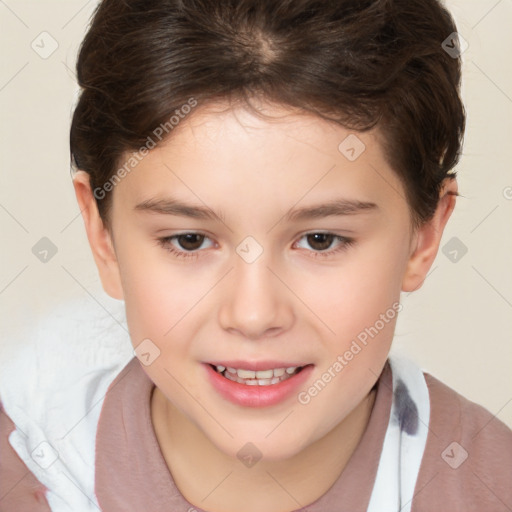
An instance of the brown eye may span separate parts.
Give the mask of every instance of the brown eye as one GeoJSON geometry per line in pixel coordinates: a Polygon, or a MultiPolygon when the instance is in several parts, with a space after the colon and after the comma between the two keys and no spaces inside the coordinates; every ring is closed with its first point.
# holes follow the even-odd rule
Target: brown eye
{"type": "Polygon", "coordinates": [[[207,235],[200,233],[190,232],[178,234],[157,239],[157,243],[176,258],[184,258],[195,259],[204,251],[199,249],[204,249],[203,245],[205,241],[210,241],[210,247],[212,246],[211,241],[207,235]]]}
{"type": "Polygon", "coordinates": [[[179,244],[183,249],[191,251],[196,250],[200,248],[204,240],[205,236],[200,234],[192,233],[186,233],[188,234],[177,235],[176,238],[179,244]]]}
{"type": "Polygon", "coordinates": [[[335,235],[328,233],[315,233],[307,235],[307,241],[310,246],[314,249],[320,251],[328,249],[332,244],[335,235]]]}
{"type": "Polygon", "coordinates": [[[316,258],[324,258],[335,257],[356,243],[354,239],[328,232],[311,232],[302,236],[298,243],[298,248],[306,249],[309,256],[316,258]]]}

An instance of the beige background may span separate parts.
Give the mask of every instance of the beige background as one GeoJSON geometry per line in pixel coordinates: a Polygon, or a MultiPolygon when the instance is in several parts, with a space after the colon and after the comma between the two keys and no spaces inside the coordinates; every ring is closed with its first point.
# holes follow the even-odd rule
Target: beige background
{"type": "MultiPolygon", "coordinates": [[[[8,363],[10,349],[52,336],[78,336],[86,344],[88,337],[109,331],[113,343],[119,343],[120,357],[129,357],[131,352],[123,319],[123,304],[108,297],[101,288],[73,192],[69,172],[68,132],[76,89],[73,69],[77,51],[96,1],[43,1],[0,0],[2,62],[0,72],[1,145],[0,218],[1,239],[0,266],[0,359],[8,363]],[[43,236],[51,240],[57,252],[44,264],[31,251],[43,236]],[[79,327],[64,328],[75,306],[81,308],[79,327]],[[52,45],[59,45],[50,56],[52,45]]],[[[464,154],[458,169],[461,197],[443,238],[442,247],[453,243],[464,244],[468,253],[449,245],[440,251],[422,290],[402,296],[403,309],[397,326],[394,349],[412,356],[422,367],[470,399],[480,403],[512,427],[512,176],[511,169],[512,153],[512,70],[510,66],[512,0],[449,0],[462,37],[470,44],[464,55],[464,98],[469,116],[464,154]]]]}

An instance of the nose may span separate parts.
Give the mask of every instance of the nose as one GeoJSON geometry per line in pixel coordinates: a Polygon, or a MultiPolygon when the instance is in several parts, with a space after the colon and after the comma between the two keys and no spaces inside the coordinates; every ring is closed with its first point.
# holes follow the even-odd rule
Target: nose
{"type": "Polygon", "coordinates": [[[293,323],[294,317],[291,293],[283,283],[276,275],[277,273],[274,269],[270,270],[265,252],[255,261],[249,264],[235,254],[235,266],[226,285],[221,291],[221,305],[219,311],[219,321],[222,328],[229,332],[239,335],[252,340],[276,335],[289,329],[293,323]]]}

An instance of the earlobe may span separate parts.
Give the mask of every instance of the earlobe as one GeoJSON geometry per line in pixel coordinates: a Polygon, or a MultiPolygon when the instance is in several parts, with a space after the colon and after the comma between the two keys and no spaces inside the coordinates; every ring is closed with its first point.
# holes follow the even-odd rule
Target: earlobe
{"type": "Polygon", "coordinates": [[[402,281],[402,291],[409,292],[417,290],[421,287],[436,256],[438,251],[444,229],[450,216],[455,206],[457,191],[458,190],[457,183],[455,178],[447,178],[443,183],[441,189],[439,202],[433,217],[427,222],[418,228],[413,238],[413,246],[402,281]]]}
{"type": "Polygon", "coordinates": [[[73,179],[73,184],[77,200],[85,226],[87,236],[100,277],[104,289],[107,294],[113,298],[121,300],[124,298],[121,283],[119,267],[115,250],[111,235],[100,217],[95,198],[92,192],[90,184],[89,174],[83,171],[77,171],[73,179]]]}

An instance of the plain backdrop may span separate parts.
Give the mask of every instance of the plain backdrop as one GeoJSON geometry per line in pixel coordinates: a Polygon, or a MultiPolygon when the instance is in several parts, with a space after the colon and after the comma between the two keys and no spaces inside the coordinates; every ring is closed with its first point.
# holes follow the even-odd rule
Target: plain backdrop
{"type": "MultiPolygon", "coordinates": [[[[74,70],[76,54],[97,0],[36,1],[0,0],[0,40],[2,51],[0,75],[0,169],[0,260],[0,360],[8,365],[9,352],[42,336],[81,336],[85,344],[95,329],[109,329],[124,358],[131,352],[123,314],[123,303],[109,298],[102,290],[76,202],[70,176],[68,137],[71,115],[77,92],[74,70]],[[69,330],[63,326],[74,307],[80,308],[80,327],[69,330]],[[42,261],[41,246],[47,251],[42,261]]],[[[397,325],[393,349],[411,356],[420,366],[468,398],[485,406],[489,411],[512,427],[512,172],[512,70],[509,63],[512,46],[512,0],[452,0],[447,3],[468,46],[463,55],[464,67],[463,95],[468,115],[464,152],[458,168],[460,197],[444,235],[439,253],[421,290],[402,294],[403,309],[397,325]]]]}

